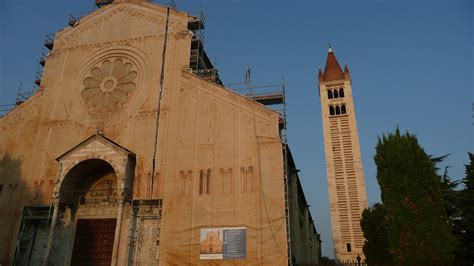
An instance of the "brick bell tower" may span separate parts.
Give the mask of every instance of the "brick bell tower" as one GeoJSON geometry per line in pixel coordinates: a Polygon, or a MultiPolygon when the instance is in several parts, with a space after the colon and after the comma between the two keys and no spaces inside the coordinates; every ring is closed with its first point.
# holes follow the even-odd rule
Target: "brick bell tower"
{"type": "Polygon", "coordinates": [[[365,258],[362,250],[364,239],[360,224],[362,211],[368,207],[359,142],[355,111],[353,100],[350,73],[346,64],[342,70],[331,48],[329,48],[324,73],[320,66],[318,75],[319,85],[319,93],[321,105],[325,149],[326,167],[328,182],[329,199],[335,257],[337,262],[356,262],[359,255],[363,262],[365,258]]]}

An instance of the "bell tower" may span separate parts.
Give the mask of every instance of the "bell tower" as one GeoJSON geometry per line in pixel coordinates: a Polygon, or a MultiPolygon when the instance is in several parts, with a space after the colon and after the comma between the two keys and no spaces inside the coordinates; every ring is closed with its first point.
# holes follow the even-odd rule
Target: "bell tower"
{"type": "Polygon", "coordinates": [[[346,64],[342,70],[331,48],[329,48],[324,73],[320,67],[318,76],[319,84],[319,94],[321,104],[327,176],[331,219],[335,258],[337,262],[357,262],[358,255],[363,261],[364,255],[362,250],[364,239],[360,224],[362,211],[368,206],[361,157],[355,111],[353,100],[350,73],[346,64]]]}

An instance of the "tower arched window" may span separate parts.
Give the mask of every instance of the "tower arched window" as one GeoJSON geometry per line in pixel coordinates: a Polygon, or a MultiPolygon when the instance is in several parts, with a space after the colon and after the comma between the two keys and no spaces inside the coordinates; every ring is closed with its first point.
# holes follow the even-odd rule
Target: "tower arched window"
{"type": "Polygon", "coordinates": [[[333,92],[333,96],[334,98],[338,98],[339,97],[338,92],[338,91],[336,88],[333,92]]]}
{"type": "Polygon", "coordinates": [[[333,97],[333,95],[332,90],[328,90],[327,92],[328,96],[328,99],[332,99],[333,97]]]}
{"type": "Polygon", "coordinates": [[[330,115],[335,115],[335,111],[333,106],[329,106],[329,111],[330,115]]]}
{"type": "Polygon", "coordinates": [[[344,90],[345,89],[341,88],[339,90],[339,97],[342,98],[344,97],[344,90]]]}
{"type": "Polygon", "coordinates": [[[346,114],[346,107],[344,103],[342,106],[341,104],[341,114],[346,114]]]}
{"type": "Polygon", "coordinates": [[[340,115],[341,114],[340,109],[339,105],[338,107],[337,105],[335,108],[335,113],[336,115],[340,115]]]}

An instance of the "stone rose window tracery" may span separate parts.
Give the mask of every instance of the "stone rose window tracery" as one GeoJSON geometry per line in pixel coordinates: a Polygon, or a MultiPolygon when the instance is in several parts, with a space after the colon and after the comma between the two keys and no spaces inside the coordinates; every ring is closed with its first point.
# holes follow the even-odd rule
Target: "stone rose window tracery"
{"type": "Polygon", "coordinates": [[[81,92],[82,99],[85,106],[92,112],[103,113],[112,111],[127,103],[130,99],[134,90],[136,89],[136,84],[137,72],[133,70],[133,66],[131,62],[127,62],[120,58],[113,60],[109,59],[105,60],[99,66],[93,67],[88,75],[83,81],[84,88],[81,92]]]}

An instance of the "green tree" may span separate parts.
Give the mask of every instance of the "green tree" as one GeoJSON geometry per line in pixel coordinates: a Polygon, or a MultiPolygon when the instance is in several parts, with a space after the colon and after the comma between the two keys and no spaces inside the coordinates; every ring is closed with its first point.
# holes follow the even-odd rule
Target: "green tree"
{"type": "Polygon", "coordinates": [[[377,166],[377,179],[381,189],[381,198],[386,211],[388,250],[393,256],[394,263],[399,265],[448,264],[453,260],[453,252],[456,245],[456,240],[451,233],[451,227],[446,212],[443,199],[440,176],[436,172],[436,161],[426,154],[414,135],[407,133],[401,135],[397,128],[396,132],[380,137],[376,149],[375,162],[377,166]]]}
{"type": "Polygon", "coordinates": [[[366,262],[370,265],[392,265],[392,258],[388,251],[387,227],[386,222],[386,212],[384,206],[378,202],[375,205],[364,210],[362,214],[361,227],[366,240],[363,247],[363,251],[366,257],[366,262]]]}
{"type": "MultiPolygon", "coordinates": [[[[459,192],[460,191],[456,190],[460,182],[460,180],[454,181],[449,177],[448,172],[448,167],[446,167],[444,173],[441,178],[440,189],[441,187],[441,192],[443,199],[444,206],[447,216],[453,227],[455,227],[457,222],[459,219],[460,212],[459,207],[459,192]]],[[[434,161],[437,163],[442,161],[443,159],[434,161]]]]}
{"type": "Polygon", "coordinates": [[[464,188],[460,192],[459,202],[460,214],[460,233],[459,240],[461,241],[456,260],[458,264],[471,265],[474,263],[474,156],[472,153],[468,153],[470,162],[465,167],[466,171],[466,175],[462,182],[464,184],[464,188]]]}

